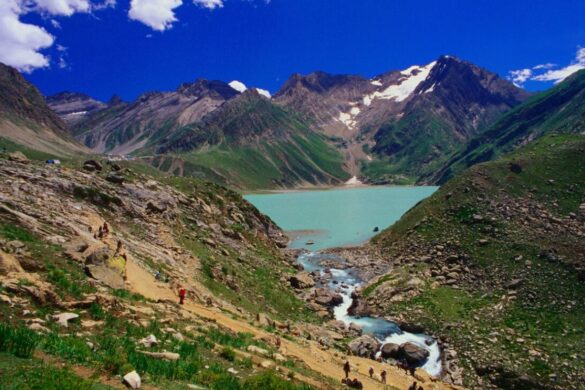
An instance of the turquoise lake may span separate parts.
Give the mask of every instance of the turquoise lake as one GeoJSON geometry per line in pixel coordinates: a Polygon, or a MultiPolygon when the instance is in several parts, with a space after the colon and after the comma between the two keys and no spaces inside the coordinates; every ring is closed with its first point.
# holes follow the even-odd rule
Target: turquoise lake
{"type": "Polygon", "coordinates": [[[253,204],[262,212],[272,218],[292,239],[291,248],[306,248],[312,250],[317,250],[334,247],[356,245],[361,244],[376,234],[373,230],[376,226],[381,230],[391,225],[418,202],[432,194],[439,187],[425,186],[376,186],[374,187],[339,188],[323,190],[293,191],[264,194],[249,194],[244,197],[253,204]],[[314,245],[305,245],[308,240],[314,241],[314,245]]]}

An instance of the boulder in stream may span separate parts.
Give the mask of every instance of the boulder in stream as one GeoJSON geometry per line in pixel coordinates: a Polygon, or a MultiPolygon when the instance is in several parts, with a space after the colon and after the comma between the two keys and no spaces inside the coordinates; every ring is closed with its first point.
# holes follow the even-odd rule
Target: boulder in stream
{"type": "Polygon", "coordinates": [[[361,357],[370,358],[374,358],[381,346],[380,342],[373,337],[369,335],[364,335],[354,340],[349,344],[349,348],[352,354],[361,357]]]}
{"type": "Polygon", "coordinates": [[[428,350],[423,347],[413,343],[409,342],[400,345],[400,356],[406,360],[408,364],[413,365],[419,365],[425,362],[428,358],[430,354],[428,350]]]}
{"type": "Polygon", "coordinates": [[[391,358],[394,359],[398,359],[400,356],[400,345],[393,343],[387,343],[382,346],[381,350],[381,354],[382,358],[387,359],[391,358]]]}

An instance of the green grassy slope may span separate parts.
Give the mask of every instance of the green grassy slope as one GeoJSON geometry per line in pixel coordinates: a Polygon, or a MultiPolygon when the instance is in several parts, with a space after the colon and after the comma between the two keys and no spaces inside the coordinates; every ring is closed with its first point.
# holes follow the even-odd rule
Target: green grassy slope
{"type": "Polygon", "coordinates": [[[585,347],[585,227],[585,136],[552,134],[544,137],[511,155],[493,162],[477,165],[451,180],[432,196],[405,214],[399,222],[376,237],[372,244],[388,257],[404,259],[394,272],[365,288],[363,298],[381,314],[401,317],[412,323],[420,323],[429,331],[440,334],[458,354],[458,364],[464,368],[465,384],[486,388],[488,382],[502,388],[578,388],[578,378],[585,368],[583,361],[577,359],[585,347]],[[393,279],[405,274],[419,277],[425,281],[413,295],[391,301],[393,279]]]}
{"type": "Polygon", "coordinates": [[[499,156],[549,132],[582,133],[585,120],[585,69],[573,75],[558,85],[540,94],[534,96],[524,103],[504,115],[480,136],[472,140],[463,151],[454,155],[439,171],[431,174],[431,181],[443,183],[460,171],[477,163],[495,159],[499,156]]]}
{"type": "MultiPolygon", "coordinates": [[[[289,187],[301,184],[335,184],[347,180],[350,176],[343,168],[344,161],[342,155],[330,145],[325,137],[310,130],[306,123],[296,114],[276,105],[256,94],[251,93],[226,103],[218,112],[214,112],[201,123],[187,127],[175,133],[156,150],[159,153],[183,160],[184,167],[182,175],[202,177],[236,188],[245,189],[263,189],[289,187]]],[[[156,161],[157,166],[163,168],[173,166],[160,155],[156,161]]]]}

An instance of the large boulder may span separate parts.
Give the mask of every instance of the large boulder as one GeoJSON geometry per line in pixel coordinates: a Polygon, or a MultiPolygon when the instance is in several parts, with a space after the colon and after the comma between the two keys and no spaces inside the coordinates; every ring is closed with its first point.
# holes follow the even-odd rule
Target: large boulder
{"type": "Polygon", "coordinates": [[[315,284],[315,282],[308,272],[304,271],[300,272],[295,275],[290,277],[289,280],[292,287],[298,289],[304,289],[313,287],[315,284]]]}
{"type": "Polygon", "coordinates": [[[97,250],[87,256],[85,263],[85,269],[87,274],[91,277],[111,288],[117,289],[121,289],[125,288],[126,261],[123,257],[119,256],[110,257],[110,252],[108,248],[104,247],[97,250]]]}
{"type": "Polygon", "coordinates": [[[382,346],[381,350],[381,354],[382,358],[386,359],[393,358],[391,359],[396,359],[400,358],[400,345],[393,343],[387,343],[382,346]]]}
{"type": "Polygon", "coordinates": [[[170,361],[178,361],[180,358],[180,354],[177,353],[164,351],[160,352],[152,352],[146,351],[136,350],[136,352],[158,359],[170,361]]]}
{"type": "Polygon", "coordinates": [[[0,250],[0,275],[6,276],[10,273],[19,273],[24,271],[20,264],[18,260],[12,255],[4,252],[5,251],[0,250]]]}
{"type": "Polygon", "coordinates": [[[90,172],[97,171],[102,171],[103,167],[102,166],[98,161],[94,160],[88,160],[84,162],[83,169],[90,172]]]}
{"type": "Polygon", "coordinates": [[[123,383],[127,386],[132,389],[140,389],[141,385],[141,379],[139,375],[136,371],[132,371],[123,376],[123,383]]]}
{"type": "Polygon", "coordinates": [[[413,365],[417,365],[421,364],[427,360],[430,354],[428,350],[423,347],[413,343],[409,342],[400,345],[400,356],[406,360],[408,364],[413,365]]]}
{"type": "Polygon", "coordinates": [[[332,292],[332,291],[326,288],[319,288],[315,290],[314,302],[322,306],[326,307],[331,308],[340,304],[343,302],[343,298],[340,294],[332,292]]]}
{"type": "Polygon", "coordinates": [[[349,348],[352,354],[361,357],[370,358],[374,358],[376,354],[380,348],[381,344],[376,339],[369,335],[363,335],[349,343],[349,348]]]}
{"type": "Polygon", "coordinates": [[[256,318],[256,322],[261,326],[269,327],[273,327],[275,325],[274,320],[272,320],[269,316],[264,313],[257,313],[256,318]]]}
{"type": "Polygon", "coordinates": [[[159,344],[159,342],[155,336],[151,334],[152,335],[146,336],[148,337],[143,338],[137,342],[137,343],[149,348],[155,346],[159,344]]]}
{"type": "Polygon", "coordinates": [[[125,180],[124,176],[121,175],[113,172],[111,172],[106,176],[106,180],[113,183],[118,184],[123,184],[125,180]]]}
{"type": "Polygon", "coordinates": [[[59,324],[61,326],[67,328],[68,326],[69,321],[79,318],[79,315],[75,313],[71,313],[67,312],[66,313],[62,313],[56,314],[52,316],[53,320],[59,324]]]}
{"type": "Polygon", "coordinates": [[[29,163],[29,159],[21,152],[20,151],[17,151],[13,152],[8,155],[8,159],[11,161],[20,163],[24,164],[28,164],[29,163]]]}
{"type": "Polygon", "coordinates": [[[165,212],[167,208],[166,204],[159,202],[155,200],[149,200],[146,205],[146,209],[151,212],[157,213],[161,213],[165,212]]]}

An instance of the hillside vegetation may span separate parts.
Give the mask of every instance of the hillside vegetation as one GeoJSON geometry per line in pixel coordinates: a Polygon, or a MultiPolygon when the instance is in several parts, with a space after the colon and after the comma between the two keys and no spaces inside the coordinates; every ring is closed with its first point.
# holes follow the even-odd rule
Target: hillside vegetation
{"type": "Polygon", "coordinates": [[[223,107],[206,117],[203,123],[187,127],[178,131],[156,149],[158,156],[150,159],[156,167],[183,176],[202,177],[234,188],[253,189],[280,188],[325,184],[340,184],[351,177],[343,168],[344,164],[343,156],[331,146],[329,141],[322,135],[312,131],[298,115],[284,108],[275,105],[267,99],[252,91],[246,91],[244,94],[226,103],[223,107]]]}
{"type": "Polygon", "coordinates": [[[360,310],[386,315],[438,334],[443,340],[448,379],[459,380],[472,388],[551,388],[576,389],[582,387],[585,316],[585,163],[585,137],[577,135],[550,134],[504,158],[475,166],[448,182],[432,196],[405,214],[400,221],[373,240],[372,247],[394,263],[391,272],[370,282],[360,293],[360,310]]]}
{"type": "Polygon", "coordinates": [[[585,69],[577,72],[555,87],[534,96],[524,103],[506,113],[483,133],[469,142],[465,149],[455,155],[440,169],[430,174],[430,181],[437,182],[441,184],[466,168],[478,163],[496,159],[500,156],[510,152],[550,132],[583,134],[583,124],[585,120],[585,69]]]}

